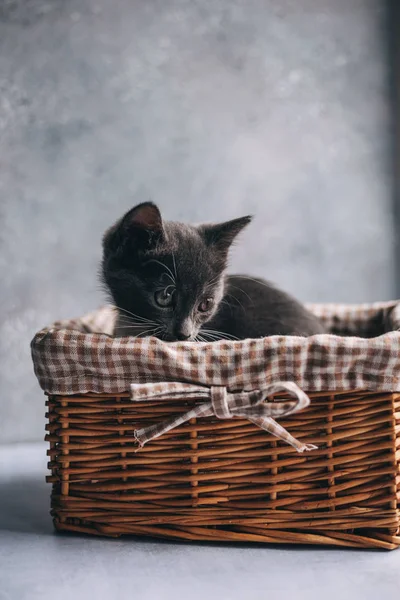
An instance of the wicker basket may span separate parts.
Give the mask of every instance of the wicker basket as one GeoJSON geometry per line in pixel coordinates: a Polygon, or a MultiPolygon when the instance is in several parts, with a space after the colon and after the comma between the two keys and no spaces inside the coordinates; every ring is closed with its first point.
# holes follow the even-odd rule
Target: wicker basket
{"type": "Polygon", "coordinates": [[[315,544],[368,548],[395,549],[400,543],[400,392],[359,391],[310,392],[311,404],[307,409],[280,422],[296,437],[318,444],[317,450],[302,455],[245,419],[220,420],[214,417],[194,419],[150,442],[139,450],[132,431],[171,418],[199,402],[195,399],[133,403],[127,393],[48,394],[48,420],[46,440],[51,444],[49,450],[51,475],[46,479],[52,484],[51,511],[56,529],[108,536],[127,534],[151,536],[183,540],[315,544]]]}

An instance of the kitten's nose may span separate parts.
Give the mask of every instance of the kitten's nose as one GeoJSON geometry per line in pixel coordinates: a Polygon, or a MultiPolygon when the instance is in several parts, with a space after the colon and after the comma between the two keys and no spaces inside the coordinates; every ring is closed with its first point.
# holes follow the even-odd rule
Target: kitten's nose
{"type": "Polygon", "coordinates": [[[174,330],[174,334],[177,340],[182,340],[180,341],[188,340],[191,336],[192,332],[192,328],[190,322],[186,319],[182,321],[175,324],[174,330]]]}
{"type": "Polygon", "coordinates": [[[177,330],[175,333],[176,339],[182,341],[190,339],[191,335],[189,335],[186,333],[182,331],[177,330]]]}

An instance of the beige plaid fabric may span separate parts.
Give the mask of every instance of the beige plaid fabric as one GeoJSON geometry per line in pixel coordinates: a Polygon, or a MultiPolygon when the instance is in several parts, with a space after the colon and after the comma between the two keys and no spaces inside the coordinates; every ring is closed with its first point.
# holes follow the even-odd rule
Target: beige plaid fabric
{"type": "Polygon", "coordinates": [[[161,383],[131,384],[131,397],[134,402],[161,400],[166,401],[171,399],[184,401],[188,398],[205,401],[186,412],[161,423],[157,423],[142,429],[135,430],[134,435],[140,446],[157,437],[194,418],[202,417],[215,416],[220,419],[227,419],[235,417],[245,418],[264,430],[293,446],[298,452],[309,451],[318,448],[311,444],[302,444],[272,418],[287,416],[304,409],[309,405],[310,401],[308,397],[296,384],[289,382],[282,382],[270,385],[262,390],[255,390],[247,392],[228,393],[226,387],[220,386],[211,388],[176,382],[163,382],[161,383]],[[268,397],[280,392],[287,392],[297,400],[268,401],[268,397]]]}
{"type": "Polygon", "coordinates": [[[111,336],[116,314],[111,307],[104,307],[80,319],[59,322],[39,332],[32,341],[32,354],[35,372],[42,388],[49,394],[66,395],[90,392],[103,393],[116,393],[129,391],[131,383],[175,381],[207,386],[225,386],[230,392],[262,389],[271,384],[283,381],[296,383],[304,391],[348,391],[358,389],[385,391],[400,391],[400,319],[400,303],[387,303],[355,306],[339,305],[311,305],[310,307],[336,335],[317,335],[309,338],[276,336],[238,341],[221,341],[212,343],[182,342],[166,343],[154,338],[115,338],[111,336]]]}
{"type": "Polygon", "coordinates": [[[293,336],[273,336],[264,338],[208,343],[177,342],[166,343],[155,338],[112,338],[116,314],[112,307],[104,307],[80,319],[59,322],[39,332],[32,341],[31,347],[35,373],[42,388],[50,395],[67,395],[87,393],[118,393],[130,391],[133,401],[180,399],[204,400],[185,413],[174,418],[136,431],[135,436],[140,445],[193,418],[212,416],[219,418],[242,417],[293,446],[297,451],[312,450],[316,446],[301,444],[273,419],[288,415],[303,409],[310,403],[305,391],[349,391],[360,389],[392,392],[400,389],[400,304],[392,302],[366,305],[309,305],[310,309],[320,318],[331,333],[304,338],[293,336]],[[269,400],[270,396],[283,391],[290,393],[296,400],[269,400]]]}

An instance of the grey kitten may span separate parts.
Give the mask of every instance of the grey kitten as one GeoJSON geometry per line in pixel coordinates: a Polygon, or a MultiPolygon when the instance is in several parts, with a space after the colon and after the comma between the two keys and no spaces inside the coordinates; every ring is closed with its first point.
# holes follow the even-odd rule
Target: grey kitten
{"type": "Polygon", "coordinates": [[[103,240],[102,278],[119,313],[115,329],[115,336],[155,336],[166,341],[187,340],[212,341],[220,339],[241,339],[277,335],[297,335],[306,336],[324,332],[322,324],[296,300],[264,280],[241,276],[225,276],[229,248],[238,234],[251,220],[250,215],[222,223],[194,226],[175,222],[163,221],[158,207],[149,201],[134,207],[105,233],[103,240]]]}

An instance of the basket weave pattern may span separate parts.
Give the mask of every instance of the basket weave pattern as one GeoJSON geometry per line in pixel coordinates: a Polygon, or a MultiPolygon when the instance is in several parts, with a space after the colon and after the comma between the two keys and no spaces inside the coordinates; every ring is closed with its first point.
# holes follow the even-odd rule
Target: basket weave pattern
{"type": "Polygon", "coordinates": [[[89,394],[70,396],[48,396],[48,436],[51,475],[47,478],[52,484],[52,513],[56,529],[111,536],[126,534],[146,535],[187,540],[198,540],[322,544],[362,548],[369,547],[392,549],[400,545],[400,393],[321,393],[310,394],[311,404],[307,409],[280,422],[300,441],[317,443],[319,449],[303,455],[243,419],[219,420],[215,418],[196,419],[164,435],[139,449],[133,434],[134,430],[181,413],[194,405],[197,400],[133,403],[127,394],[89,394]]]}

